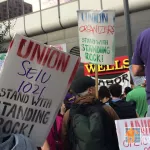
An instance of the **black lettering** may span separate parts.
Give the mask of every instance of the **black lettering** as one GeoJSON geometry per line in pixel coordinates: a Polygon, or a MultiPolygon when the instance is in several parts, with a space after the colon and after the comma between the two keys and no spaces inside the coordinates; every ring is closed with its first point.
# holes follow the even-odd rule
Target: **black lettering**
{"type": "Polygon", "coordinates": [[[11,100],[13,97],[13,100],[17,100],[17,91],[14,91],[14,92],[10,98],[11,100]]]}
{"type": "Polygon", "coordinates": [[[23,123],[20,129],[19,133],[25,135],[24,130],[25,132],[25,129],[29,126],[27,124],[23,123]]]}
{"type": "Polygon", "coordinates": [[[35,110],[33,115],[32,116],[31,122],[32,121],[33,122],[37,113],[38,110],[35,110]]]}
{"type": "Polygon", "coordinates": [[[22,119],[23,120],[27,112],[28,108],[28,107],[24,110],[26,111],[24,111],[22,106],[19,106],[18,111],[16,118],[17,119],[22,119]],[[20,116],[22,117],[19,117],[20,116]]]}
{"type": "Polygon", "coordinates": [[[98,83],[99,86],[105,86],[105,82],[103,80],[99,80],[98,83]],[[101,83],[102,83],[102,84],[101,85],[101,83]]]}
{"type": "Polygon", "coordinates": [[[35,97],[33,97],[32,100],[32,104],[33,106],[37,106],[38,104],[41,100],[41,98],[38,98],[36,102],[35,97]]]}
{"type": "Polygon", "coordinates": [[[124,74],[123,76],[122,74],[122,78],[123,82],[128,81],[129,82],[128,78],[128,74],[124,74]]]}
{"type": "Polygon", "coordinates": [[[7,95],[7,99],[8,99],[10,94],[13,90],[11,89],[6,90],[8,91],[7,95]]]}
{"type": "Polygon", "coordinates": [[[7,114],[6,116],[9,117],[10,115],[11,114],[12,114],[12,118],[15,118],[16,114],[17,106],[15,103],[7,114]]]}
{"type": "Polygon", "coordinates": [[[45,113],[45,111],[39,110],[39,111],[36,117],[35,121],[37,124],[37,122],[41,123],[44,115],[45,113]]]}
{"type": "Polygon", "coordinates": [[[18,122],[16,122],[13,127],[12,129],[12,133],[16,134],[17,133],[18,133],[17,127],[18,129],[20,127],[20,123],[18,122]]]}
{"type": "Polygon", "coordinates": [[[31,108],[29,108],[25,118],[25,121],[30,121],[32,117],[33,113],[33,109],[31,108]]]}
{"type": "Polygon", "coordinates": [[[50,108],[52,103],[52,100],[49,100],[45,108],[50,108]]]}
{"type": "Polygon", "coordinates": [[[0,93],[0,97],[4,97],[6,94],[6,89],[2,88],[1,91],[3,93],[0,93]]]}
{"type": "Polygon", "coordinates": [[[117,79],[116,77],[114,81],[115,83],[116,84],[120,84],[121,82],[121,77],[117,77],[117,79]]]}
{"type": "Polygon", "coordinates": [[[11,132],[12,124],[13,124],[11,120],[7,120],[4,125],[2,129],[2,132],[6,134],[9,134],[11,132]]]}
{"type": "Polygon", "coordinates": [[[4,106],[2,113],[3,117],[4,116],[7,108],[7,106],[11,106],[11,103],[3,102],[4,106]]]}
{"type": "Polygon", "coordinates": [[[29,131],[28,136],[29,137],[33,129],[34,125],[32,125],[29,131]]]}
{"type": "Polygon", "coordinates": [[[106,80],[106,83],[108,86],[113,84],[113,80],[106,80]]]}
{"type": "Polygon", "coordinates": [[[0,126],[4,123],[4,119],[2,118],[0,118],[0,126]]]}
{"type": "Polygon", "coordinates": [[[24,95],[23,103],[25,103],[26,104],[29,100],[29,95],[24,95]]]}
{"type": "Polygon", "coordinates": [[[46,114],[44,116],[43,120],[43,124],[47,124],[49,119],[50,112],[46,112],[46,114]]]}

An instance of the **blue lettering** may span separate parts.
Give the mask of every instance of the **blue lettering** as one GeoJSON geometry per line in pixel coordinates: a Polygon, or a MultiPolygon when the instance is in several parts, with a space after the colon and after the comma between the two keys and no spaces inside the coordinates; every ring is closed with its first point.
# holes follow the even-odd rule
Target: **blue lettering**
{"type": "Polygon", "coordinates": [[[97,23],[108,23],[108,14],[103,12],[101,13],[95,13],[83,12],[82,11],[81,16],[82,21],[87,21],[97,23]]]}

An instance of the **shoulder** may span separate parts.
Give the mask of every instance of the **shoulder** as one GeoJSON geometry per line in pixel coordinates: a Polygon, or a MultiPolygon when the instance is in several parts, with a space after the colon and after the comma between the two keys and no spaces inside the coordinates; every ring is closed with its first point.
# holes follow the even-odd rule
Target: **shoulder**
{"type": "Polygon", "coordinates": [[[113,120],[118,120],[119,118],[117,114],[111,106],[107,105],[103,105],[103,107],[107,113],[111,116],[113,120]]]}

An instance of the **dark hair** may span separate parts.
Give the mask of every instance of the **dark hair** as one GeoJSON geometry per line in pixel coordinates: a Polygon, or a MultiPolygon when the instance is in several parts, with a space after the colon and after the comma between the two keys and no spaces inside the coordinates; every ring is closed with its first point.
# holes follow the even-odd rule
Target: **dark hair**
{"type": "Polygon", "coordinates": [[[104,99],[106,96],[106,98],[110,98],[111,96],[109,90],[106,86],[101,86],[99,90],[99,96],[100,100],[104,99]]]}
{"type": "Polygon", "coordinates": [[[110,92],[113,97],[120,97],[122,93],[122,86],[118,84],[112,84],[109,88],[110,92]]]}
{"type": "Polygon", "coordinates": [[[124,91],[124,92],[126,95],[131,91],[133,90],[129,87],[126,87],[124,91]]]}

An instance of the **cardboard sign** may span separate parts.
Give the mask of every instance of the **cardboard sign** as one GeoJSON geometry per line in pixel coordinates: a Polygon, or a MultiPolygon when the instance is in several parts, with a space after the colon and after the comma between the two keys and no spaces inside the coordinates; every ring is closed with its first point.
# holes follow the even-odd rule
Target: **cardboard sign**
{"type": "Polygon", "coordinates": [[[54,45],[55,48],[60,50],[64,52],[67,52],[67,48],[66,44],[57,44],[59,45],[54,45]]]}
{"type": "Polygon", "coordinates": [[[78,68],[80,61],[79,57],[74,56],[67,53],[62,52],[51,46],[51,47],[41,44],[35,41],[20,35],[16,35],[14,39],[10,44],[9,51],[6,57],[1,74],[0,79],[0,127],[3,133],[7,135],[11,133],[20,133],[25,135],[29,137],[33,141],[36,146],[42,146],[49,132],[64,98],[78,68]]]}
{"type": "Polygon", "coordinates": [[[144,82],[145,84],[145,80],[146,80],[144,76],[140,77],[141,76],[134,76],[132,70],[132,65],[130,65],[129,68],[130,73],[133,80],[135,86],[138,86],[143,84],[144,82]]]}
{"type": "MultiPolygon", "coordinates": [[[[122,56],[120,57],[116,57],[115,60],[115,64],[113,65],[98,65],[98,73],[99,77],[101,75],[114,74],[118,74],[127,72],[129,69],[129,61],[128,56],[122,56]]],[[[84,75],[87,76],[95,76],[95,65],[93,64],[84,64],[84,75]]]]}
{"type": "Polygon", "coordinates": [[[119,146],[120,150],[149,150],[150,148],[150,118],[137,118],[137,119],[119,120],[115,121],[116,125],[118,138],[119,146]]]}
{"type": "Polygon", "coordinates": [[[115,29],[114,25],[115,19],[115,11],[107,10],[99,11],[95,11],[81,10],[79,11],[78,12],[78,26],[79,34],[80,52],[81,62],[84,63],[88,63],[106,65],[110,65],[114,64],[115,43],[115,29]]]}
{"type": "MultiPolygon", "coordinates": [[[[124,92],[124,89],[127,87],[131,87],[130,82],[130,75],[129,71],[125,73],[120,76],[116,77],[117,78],[107,79],[98,79],[98,87],[100,88],[102,86],[107,86],[108,87],[113,84],[120,84],[122,87],[122,92],[124,92]]],[[[92,77],[92,78],[96,79],[93,77],[92,77]]]]}

